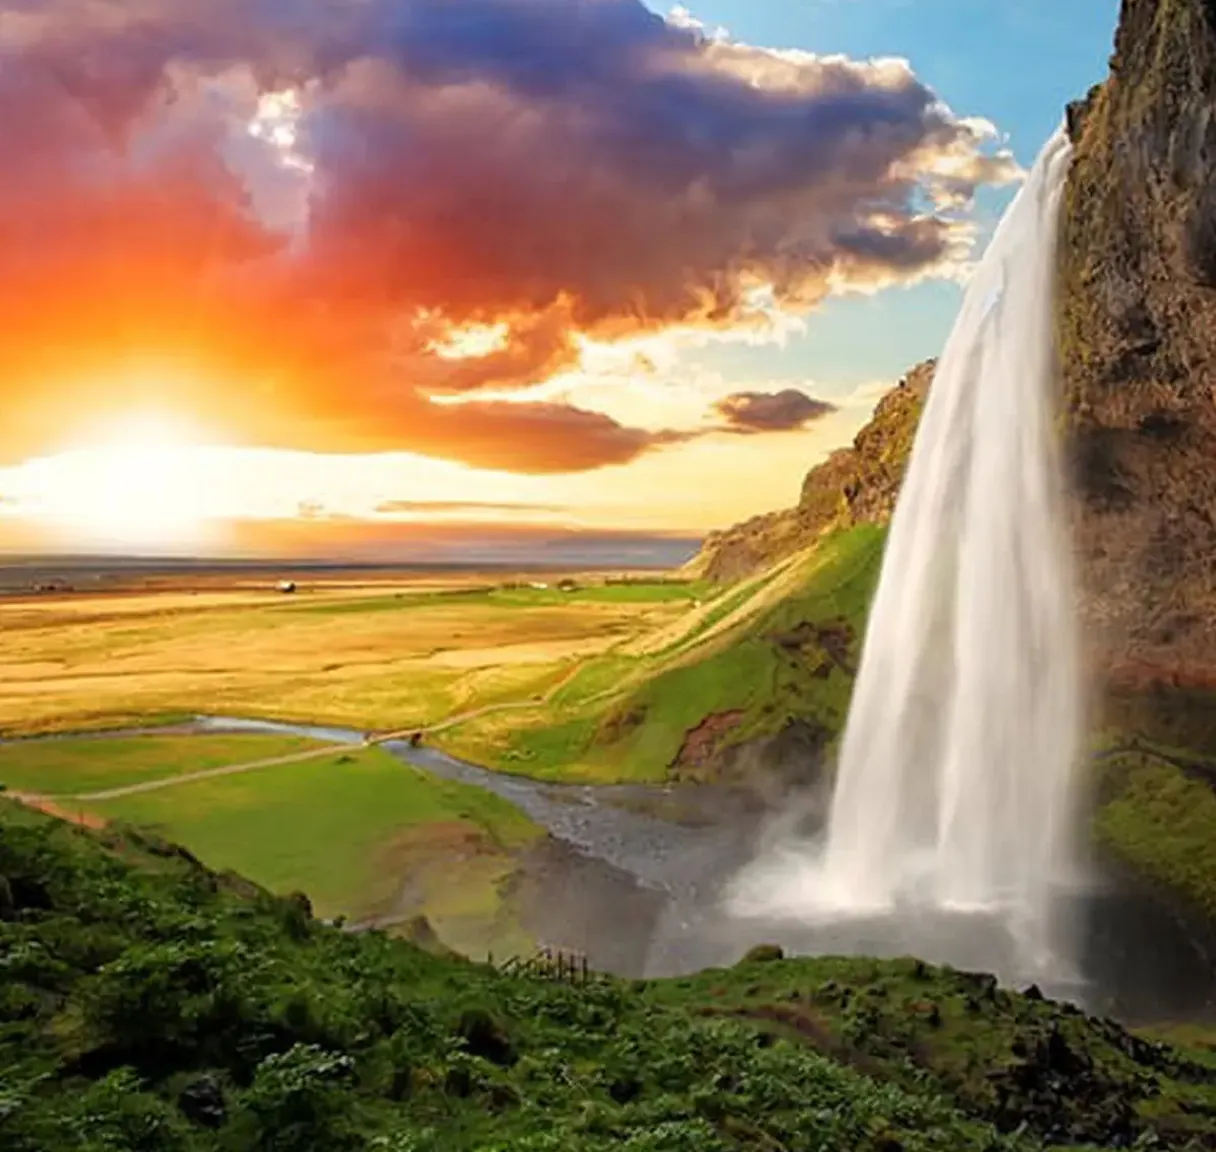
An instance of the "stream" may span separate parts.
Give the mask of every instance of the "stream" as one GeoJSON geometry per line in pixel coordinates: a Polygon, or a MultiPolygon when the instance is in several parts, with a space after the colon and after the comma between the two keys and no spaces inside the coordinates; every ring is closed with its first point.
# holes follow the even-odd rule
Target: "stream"
{"type": "MultiPolygon", "coordinates": [[[[706,967],[729,965],[758,943],[778,943],[792,954],[916,955],[931,961],[995,973],[1015,987],[1037,982],[1045,993],[1080,1003],[1089,1010],[1134,1021],[1216,1018],[1216,935],[1192,923],[1139,883],[1098,866],[1091,867],[1089,881],[1059,893],[1062,926],[1071,943],[1072,961],[1047,972],[1020,972],[1009,964],[1016,947],[1000,924],[979,914],[926,914],[925,909],[817,924],[732,919],[719,907],[722,886],[747,862],[772,826],[775,815],[750,794],[712,786],[558,784],[486,770],[429,747],[390,742],[382,745],[392,755],[437,777],[479,787],[513,803],[566,848],[565,875],[551,897],[551,920],[544,937],[551,945],[585,950],[593,964],[629,976],[679,975],[706,967]],[[562,934],[572,916],[582,920],[577,938],[562,934]]],[[[301,735],[341,743],[359,744],[363,734],[348,730],[211,717],[199,721],[206,728],[301,735]]],[[[787,797],[779,818],[784,825],[799,819],[813,833],[824,815],[810,798],[787,797]]]]}
{"type": "MultiPolygon", "coordinates": [[[[1072,962],[1046,974],[1019,972],[1008,965],[1016,950],[1001,926],[977,914],[926,914],[924,909],[816,924],[731,919],[720,907],[721,888],[752,856],[777,819],[787,826],[797,820],[812,837],[822,820],[822,808],[806,796],[786,796],[779,815],[748,793],[712,785],[564,785],[487,770],[429,747],[392,741],[379,745],[396,758],[434,776],[483,789],[509,801],[550,834],[549,884],[533,902],[541,922],[536,935],[550,946],[584,951],[593,966],[630,977],[676,975],[736,962],[752,945],[774,942],[791,954],[913,955],[966,969],[991,971],[1015,987],[1036,981],[1046,994],[1077,1001],[1088,1010],[1134,1022],[1216,1018],[1216,933],[1191,921],[1134,880],[1094,865],[1088,882],[1059,895],[1063,925],[1071,942],[1072,962]]],[[[364,733],[350,729],[215,716],[197,717],[192,730],[296,735],[336,744],[361,745],[364,733]]]]}

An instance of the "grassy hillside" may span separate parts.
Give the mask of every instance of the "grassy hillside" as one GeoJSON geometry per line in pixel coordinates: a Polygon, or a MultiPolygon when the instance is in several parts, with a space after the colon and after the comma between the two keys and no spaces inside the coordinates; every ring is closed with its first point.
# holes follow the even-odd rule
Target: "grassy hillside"
{"type": "Polygon", "coordinates": [[[797,506],[757,517],[710,535],[687,569],[688,573],[718,581],[730,581],[756,574],[794,554],[824,534],[862,524],[885,524],[891,516],[937,362],[928,360],[914,368],[877,403],[871,418],[848,447],[839,450],[806,473],[797,506]]]}
{"type": "Polygon", "coordinates": [[[771,761],[774,743],[794,742],[803,765],[835,741],[843,725],[868,604],[876,583],[885,533],[931,382],[934,362],[918,365],[880,401],[856,441],[807,473],[797,507],[760,517],[711,536],[687,570],[697,597],[679,613],[591,654],[534,711],[482,717],[440,737],[440,743],[457,754],[500,769],[544,777],[605,781],[716,778],[751,773],[756,752],[771,761]]]}
{"type": "Polygon", "coordinates": [[[236,878],[209,873],[170,845],[111,832],[100,836],[0,802],[0,1145],[8,1152],[339,1152],[360,1149],[394,1152],[724,1152],[813,1148],[829,1152],[1036,1152],[1050,1148],[1208,1148],[1216,1134],[1216,1066],[1200,1035],[1189,1052],[1138,1039],[1116,1026],[1040,1000],[1000,991],[990,980],[907,962],[754,960],[687,980],[634,983],[594,978],[585,986],[500,972],[375,935],[351,936],[317,924],[299,898],[275,898],[236,878]]]}
{"type": "Polygon", "coordinates": [[[825,747],[840,733],[860,643],[863,618],[878,575],[884,529],[867,523],[814,542],[758,576],[723,588],[672,623],[582,663],[544,708],[529,714],[492,715],[471,722],[438,740],[451,751],[505,770],[539,776],[601,780],[719,777],[730,771],[733,751],[776,736],[796,724],[811,742],[825,747]]]}

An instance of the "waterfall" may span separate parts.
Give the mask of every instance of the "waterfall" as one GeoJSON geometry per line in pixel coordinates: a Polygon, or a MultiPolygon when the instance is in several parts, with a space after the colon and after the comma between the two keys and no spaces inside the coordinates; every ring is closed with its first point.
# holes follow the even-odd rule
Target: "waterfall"
{"type": "Polygon", "coordinates": [[[841,749],[826,838],[813,862],[792,868],[790,854],[760,862],[736,884],[731,903],[737,913],[787,916],[880,915],[901,907],[996,916],[1028,957],[1049,951],[1053,885],[1069,868],[1073,836],[1074,771],[1083,721],[1074,586],[1059,449],[1052,419],[1057,383],[1053,314],[1057,227],[1071,147],[1063,127],[1047,143],[1003,219],[969,284],[934,377],[893,518],[841,749]]]}

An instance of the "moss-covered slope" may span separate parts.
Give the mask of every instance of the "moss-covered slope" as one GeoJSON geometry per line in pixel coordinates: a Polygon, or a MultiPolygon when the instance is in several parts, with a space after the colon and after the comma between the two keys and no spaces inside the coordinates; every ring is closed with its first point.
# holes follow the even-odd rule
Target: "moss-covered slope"
{"type": "Polygon", "coordinates": [[[685,981],[569,983],[502,973],[375,935],[351,936],[312,922],[302,901],[275,899],[234,878],[215,876],[168,846],[90,833],[0,802],[0,1146],[8,1152],[424,1152],[717,1152],[814,1148],[829,1152],[1032,1152],[1049,1147],[1208,1147],[1216,1134],[1216,1071],[1200,1047],[1189,1056],[1050,1003],[997,990],[991,981],[905,962],[757,960],[685,981]]]}

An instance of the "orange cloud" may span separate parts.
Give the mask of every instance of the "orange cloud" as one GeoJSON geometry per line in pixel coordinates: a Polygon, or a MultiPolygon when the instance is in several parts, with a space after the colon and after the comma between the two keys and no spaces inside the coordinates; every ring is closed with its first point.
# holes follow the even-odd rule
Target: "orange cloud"
{"type": "Polygon", "coordinates": [[[394,500],[381,503],[375,510],[378,515],[393,516],[403,515],[458,514],[467,517],[486,517],[493,519],[505,513],[556,514],[567,513],[572,510],[567,506],[540,503],[463,501],[455,500],[423,501],[394,500]]]}
{"type": "Polygon", "coordinates": [[[514,471],[570,471],[626,462],[687,434],[631,428],[607,416],[558,404],[478,402],[478,391],[526,388],[578,363],[581,335],[607,341],[675,325],[756,326],[770,309],[807,310],[832,291],[913,280],[949,270],[968,248],[964,210],[980,185],[1014,179],[1012,159],[991,149],[987,126],[952,115],[902,61],[863,62],[723,44],[683,21],[663,21],[636,0],[225,0],[0,0],[0,404],[0,461],[54,448],[67,429],[139,400],[180,406],[236,430],[243,442],[336,451],[411,450],[514,471]],[[150,355],[191,366],[161,383],[121,384],[120,367],[150,355]],[[493,326],[500,338],[453,357],[451,335],[471,326],[493,326]],[[475,397],[456,407],[431,402],[446,394],[475,397]]]}

